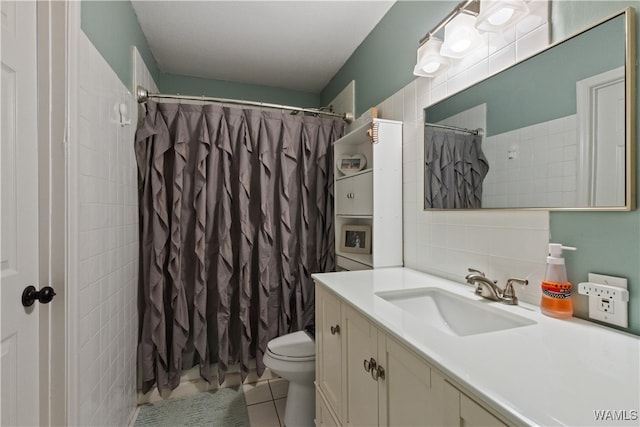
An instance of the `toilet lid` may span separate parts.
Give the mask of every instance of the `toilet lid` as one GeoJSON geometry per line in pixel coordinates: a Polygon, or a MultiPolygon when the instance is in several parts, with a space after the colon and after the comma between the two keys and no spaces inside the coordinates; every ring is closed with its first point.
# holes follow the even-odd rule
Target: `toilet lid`
{"type": "Polygon", "coordinates": [[[291,333],[272,339],[267,345],[268,350],[275,355],[290,357],[306,357],[315,356],[315,341],[304,331],[299,331],[297,332],[291,333]]]}

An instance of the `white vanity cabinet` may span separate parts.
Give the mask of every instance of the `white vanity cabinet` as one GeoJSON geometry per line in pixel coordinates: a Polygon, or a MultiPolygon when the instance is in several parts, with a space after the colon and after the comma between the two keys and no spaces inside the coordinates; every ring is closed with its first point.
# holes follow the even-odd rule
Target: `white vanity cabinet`
{"type": "Polygon", "coordinates": [[[335,142],[333,147],[335,160],[334,187],[336,250],[338,269],[351,270],[398,266],[403,266],[402,222],[402,122],[382,119],[373,119],[353,130],[335,142]],[[360,253],[341,251],[344,225],[365,225],[371,227],[371,253],[360,253]],[[341,169],[341,161],[346,158],[356,157],[363,158],[367,161],[363,168],[341,169]]]}
{"type": "Polygon", "coordinates": [[[501,421],[454,386],[448,379],[419,356],[389,334],[381,330],[365,316],[317,282],[316,287],[316,352],[317,356],[316,387],[316,426],[331,426],[473,426],[504,425],[501,421]]]}

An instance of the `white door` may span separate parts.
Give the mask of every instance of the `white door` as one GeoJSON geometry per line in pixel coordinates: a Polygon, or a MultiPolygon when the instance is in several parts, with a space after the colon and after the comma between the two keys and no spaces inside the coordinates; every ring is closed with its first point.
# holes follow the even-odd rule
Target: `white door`
{"type": "Polygon", "coordinates": [[[27,309],[21,304],[21,295],[27,285],[37,285],[38,273],[38,192],[37,146],[36,49],[36,1],[4,1],[0,2],[1,18],[1,41],[0,58],[1,62],[0,147],[1,186],[0,203],[1,240],[0,261],[1,339],[0,349],[1,359],[0,377],[1,383],[0,401],[1,407],[0,421],[2,425],[39,425],[39,384],[38,303],[27,309]]]}
{"type": "Polygon", "coordinates": [[[625,82],[621,80],[597,89],[595,102],[596,112],[594,120],[596,121],[595,168],[594,196],[595,206],[620,206],[625,204],[625,82]]]}
{"type": "Polygon", "coordinates": [[[625,67],[620,67],[587,78],[576,83],[577,97],[577,121],[579,136],[577,174],[577,199],[580,206],[624,206],[626,190],[625,125],[625,67]]]}

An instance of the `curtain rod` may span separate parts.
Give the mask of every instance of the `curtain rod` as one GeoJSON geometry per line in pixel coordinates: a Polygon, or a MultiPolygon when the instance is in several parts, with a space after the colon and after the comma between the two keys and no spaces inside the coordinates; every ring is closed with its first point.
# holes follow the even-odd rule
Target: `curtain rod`
{"type": "Polygon", "coordinates": [[[485,131],[481,128],[479,128],[474,130],[460,127],[430,123],[425,123],[425,126],[440,128],[452,130],[459,131],[479,136],[483,136],[485,131]]]}
{"type": "Polygon", "coordinates": [[[349,112],[342,114],[335,113],[318,109],[306,108],[275,104],[260,102],[221,98],[198,96],[191,96],[154,93],[149,93],[143,86],[138,86],[136,91],[138,103],[145,103],[150,98],[157,98],[201,101],[214,102],[226,104],[244,105],[264,108],[268,108],[292,111],[337,117],[342,119],[348,124],[352,123],[354,119],[354,114],[349,112]]]}

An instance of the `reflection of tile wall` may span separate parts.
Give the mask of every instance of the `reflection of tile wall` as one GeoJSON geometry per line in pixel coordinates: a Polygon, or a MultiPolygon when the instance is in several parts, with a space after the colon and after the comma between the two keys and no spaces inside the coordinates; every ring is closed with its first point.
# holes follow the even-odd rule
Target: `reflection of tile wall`
{"type": "Polygon", "coordinates": [[[483,142],[483,152],[489,161],[490,169],[483,186],[483,207],[495,207],[512,206],[517,207],[574,206],[576,201],[577,143],[576,115],[565,117],[485,138],[483,142]]]}
{"type": "Polygon", "coordinates": [[[499,210],[469,211],[423,211],[423,170],[422,166],[424,135],[423,109],[428,106],[546,47],[549,41],[548,4],[546,0],[533,0],[529,3],[533,13],[500,39],[490,39],[487,51],[467,63],[461,63],[446,74],[433,79],[419,77],[377,106],[381,118],[403,120],[403,192],[404,260],[405,266],[447,277],[462,283],[468,266],[480,269],[504,285],[506,277],[521,277],[530,280],[530,285],[516,290],[522,301],[538,304],[541,292],[539,284],[544,274],[549,234],[549,211],[521,211],[499,210]]]}

